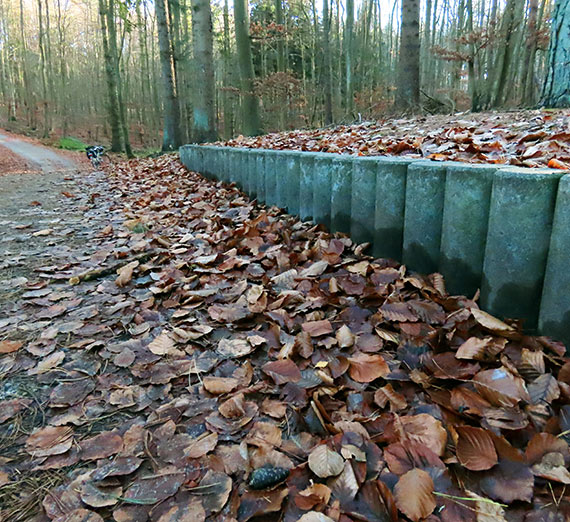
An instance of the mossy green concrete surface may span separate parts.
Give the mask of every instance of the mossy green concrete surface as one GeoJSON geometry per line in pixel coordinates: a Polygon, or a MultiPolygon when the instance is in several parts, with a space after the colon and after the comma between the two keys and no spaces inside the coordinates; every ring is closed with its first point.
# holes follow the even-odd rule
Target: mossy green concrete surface
{"type": "Polygon", "coordinates": [[[331,165],[331,230],[334,232],[339,231],[348,234],[350,233],[351,225],[352,189],[352,174],[354,162],[354,158],[343,156],[333,158],[331,165]]]}
{"type": "Polygon", "coordinates": [[[324,225],[329,228],[331,223],[331,173],[333,162],[333,154],[315,154],[313,170],[313,220],[324,225]]]}
{"type": "Polygon", "coordinates": [[[379,158],[373,157],[358,158],[353,167],[352,178],[351,211],[351,222],[350,233],[353,240],[357,243],[373,242],[374,237],[374,229],[376,194],[376,179],[379,162],[379,158]]]}
{"type": "Polygon", "coordinates": [[[570,175],[566,175],[560,179],[559,185],[548,257],[541,301],[541,306],[539,318],[539,329],[564,342],[570,353],[570,218],[570,175]]]}
{"type": "Polygon", "coordinates": [[[300,211],[299,209],[300,218],[304,220],[309,220],[313,219],[313,182],[314,160],[315,159],[313,154],[307,154],[300,158],[300,211]]]}
{"type": "Polygon", "coordinates": [[[413,270],[424,273],[430,273],[438,270],[439,266],[442,222],[444,201],[446,167],[441,163],[422,161],[408,165],[404,227],[403,262],[413,270]]]}
{"type": "Polygon", "coordinates": [[[493,180],[497,168],[492,165],[473,165],[461,163],[445,163],[447,168],[442,226],[439,270],[445,277],[447,291],[453,294],[462,293],[472,297],[481,286],[487,234],[490,203],[493,180]]]}
{"type": "Polygon", "coordinates": [[[484,261],[481,300],[482,306],[491,313],[499,316],[524,319],[526,328],[532,331],[537,328],[542,289],[549,247],[558,185],[562,173],[556,173],[547,169],[511,168],[497,171],[494,178],[490,206],[488,229],[484,261]]]}
{"type": "Polygon", "coordinates": [[[372,253],[376,257],[390,258],[396,260],[400,260],[402,255],[404,228],[407,175],[408,164],[412,161],[398,158],[383,158],[379,159],[376,175],[376,186],[374,220],[373,247],[372,253]]]}

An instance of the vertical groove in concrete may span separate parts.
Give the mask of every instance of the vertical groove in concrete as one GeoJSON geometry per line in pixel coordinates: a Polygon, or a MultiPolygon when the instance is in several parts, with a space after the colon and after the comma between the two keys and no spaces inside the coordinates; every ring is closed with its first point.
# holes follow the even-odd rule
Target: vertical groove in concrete
{"type": "Polygon", "coordinates": [[[264,152],[265,160],[264,166],[265,178],[265,203],[269,206],[276,205],[277,197],[277,179],[275,151],[269,150],[264,152]]]}
{"type": "Polygon", "coordinates": [[[539,321],[539,329],[565,343],[570,351],[570,215],[570,175],[566,175],[561,178],[559,185],[548,256],[542,294],[539,321]]]}
{"type": "Polygon", "coordinates": [[[287,177],[284,182],[285,186],[285,193],[286,207],[288,212],[293,215],[299,215],[300,211],[300,186],[301,182],[300,167],[300,157],[302,153],[295,151],[284,151],[286,166],[285,172],[287,177]]]}
{"type": "Polygon", "coordinates": [[[380,158],[378,164],[376,179],[373,245],[372,253],[376,257],[383,257],[398,260],[402,258],[402,254],[404,230],[405,206],[407,177],[407,168],[411,161],[397,158],[380,158]]]}
{"type": "Polygon", "coordinates": [[[376,179],[379,162],[379,158],[371,157],[358,158],[353,167],[352,178],[351,211],[351,224],[350,233],[353,240],[358,243],[372,242],[374,238],[374,226],[376,195],[376,179]]]}
{"type": "Polygon", "coordinates": [[[438,270],[439,266],[441,233],[444,201],[446,167],[441,163],[422,161],[409,164],[407,177],[404,228],[403,255],[403,262],[413,270],[425,273],[430,273],[438,270]]]}
{"type": "Polygon", "coordinates": [[[248,193],[252,200],[257,197],[257,161],[256,154],[252,150],[248,149],[247,152],[248,177],[247,186],[248,187],[247,191],[243,190],[248,193]]]}
{"type": "Polygon", "coordinates": [[[255,168],[256,176],[257,198],[259,202],[264,203],[266,202],[265,193],[265,155],[264,151],[260,151],[256,153],[256,161],[255,168]]]}
{"type": "Polygon", "coordinates": [[[334,232],[339,231],[348,234],[350,233],[351,223],[352,191],[352,173],[354,162],[354,158],[343,156],[333,158],[331,166],[331,230],[334,232]]]}
{"type": "Polygon", "coordinates": [[[525,320],[525,327],[534,330],[537,326],[541,295],[550,240],[558,182],[562,174],[543,169],[512,168],[497,171],[494,178],[491,199],[487,239],[484,262],[481,302],[490,313],[505,317],[520,318],[525,320]]]}
{"type": "Polygon", "coordinates": [[[314,154],[308,154],[300,158],[300,218],[304,220],[309,220],[313,219],[313,178],[314,158],[314,154]]]}
{"type": "Polygon", "coordinates": [[[471,298],[481,287],[491,195],[493,180],[497,168],[492,165],[471,165],[460,163],[446,163],[447,168],[444,203],[439,271],[445,276],[447,290],[451,293],[464,293],[471,298]]]}
{"type": "Polygon", "coordinates": [[[329,229],[331,224],[331,169],[333,162],[333,154],[315,154],[313,170],[313,220],[324,225],[329,229]]]}

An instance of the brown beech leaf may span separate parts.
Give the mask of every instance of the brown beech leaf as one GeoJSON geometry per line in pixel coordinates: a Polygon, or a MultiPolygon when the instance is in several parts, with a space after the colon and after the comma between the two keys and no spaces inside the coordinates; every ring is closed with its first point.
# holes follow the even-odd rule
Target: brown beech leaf
{"type": "Polygon", "coordinates": [[[16,341],[2,340],[4,341],[0,341],[0,354],[5,354],[14,352],[18,350],[22,347],[24,343],[20,341],[16,341]]]}
{"type": "Polygon", "coordinates": [[[250,444],[257,446],[264,445],[279,447],[281,445],[282,437],[281,429],[277,425],[270,422],[255,422],[244,440],[250,444]]]}
{"type": "Polygon", "coordinates": [[[73,441],[73,430],[65,426],[48,426],[32,433],[25,441],[26,451],[35,458],[63,454],[71,448],[73,441]]]}
{"type": "Polygon", "coordinates": [[[161,515],[157,522],[204,522],[206,519],[206,513],[199,499],[193,499],[189,502],[180,502],[174,505],[161,515]]]}
{"type": "Polygon", "coordinates": [[[455,428],[458,436],[456,447],[457,456],[461,464],[470,470],[479,471],[490,469],[498,462],[498,458],[492,438],[487,431],[481,428],[466,426],[459,426],[455,428]]]}
{"type": "Polygon", "coordinates": [[[139,265],[139,261],[133,261],[122,267],[117,270],[118,276],[115,280],[115,284],[119,287],[123,287],[127,285],[132,279],[134,270],[139,265]]]}
{"type": "Polygon", "coordinates": [[[204,389],[212,394],[217,395],[228,393],[236,389],[239,385],[239,380],[234,378],[214,377],[204,377],[203,380],[204,389]]]}
{"type": "Polygon", "coordinates": [[[427,446],[415,442],[407,441],[404,443],[395,443],[391,444],[384,449],[384,457],[391,472],[397,475],[402,475],[414,468],[435,468],[444,469],[445,465],[439,457],[427,446]]]}
{"type": "Polygon", "coordinates": [[[393,303],[385,302],[380,308],[381,313],[388,321],[395,322],[414,322],[418,321],[418,317],[416,312],[412,311],[406,303],[402,302],[391,302],[393,303]]]}
{"type": "Polygon", "coordinates": [[[433,493],[434,489],[434,484],[432,479],[428,473],[418,468],[409,471],[400,477],[394,489],[394,493],[396,504],[399,510],[414,522],[416,522],[429,516],[434,510],[436,506],[435,498],[433,493]]]}
{"type": "Polygon", "coordinates": [[[447,441],[447,433],[440,421],[428,414],[417,414],[419,415],[399,417],[399,421],[403,429],[403,433],[402,444],[405,444],[405,440],[410,440],[426,446],[439,456],[444,454],[447,441]]]}
{"type": "Polygon", "coordinates": [[[515,331],[515,329],[503,322],[489,314],[479,309],[475,308],[471,308],[470,311],[474,318],[480,325],[489,330],[496,333],[510,333],[515,331]]]}
{"type": "Polygon", "coordinates": [[[185,474],[179,470],[163,470],[157,474],[139,477],[131,484],[124,494],[124,498],[128,499],[135,504],[155,504],[175,494],[183,483],[185,478],[185,474]]]}
{"type": "Polygon", "coordinates": [[[529,442],[525,451],[525,456],[527,463],[532,465],[540,461],[545,454],[555,452],[563,454],[566,458],[570,455],[568,444],[563,438],[557,437],[549,433],[536,433],[529,442]]]}
{"type": "Polygon", "coordinates": [[[325,478],[339,475],[343,470],[344,464],[344,460],[341,455],[324,444],[317,446],[310,454],[308,460],[309,467],[319,478],[325,478]]]}
{"type": "Polygon", "coordinates": [[[479,338],[475,337],[471,337],[460,346],[457,351],[455,356],[459,359],[473,359],[482,361],[491,360],[499,353],[503,350],[507,342],[507,340],[503,338],[498,339],[491,337],[479,338]]]}
{"type": "Polygon", "coordinates": [[[390,405],[390,411],[399,411],[405,409],[407,406],[407,402],[405,396],[397,392],[393,389],[392,384],[388,383],[387,385],[377,390],[374,395],[374,402],[383,409],[389,401],[390,405]]]}
{"type": "Polygon", "coordinates": [[[307,332],[311,337],[317,337],[328,334],[332,333],[333,330],[330,321],[326,320],[320,320],[318,321],[314,321],[303,323],[302,327],[303,331],[307,332]]]}
{"type": "Polygon", "coordinates": [[[238,358],[243,356],[248,355],[254,351],[256,346],[244,339],[221,339],[217,347],[216,351],[224,357],[233,358],[238,358]]]}
{"type": "Polygon", "coordinates": [[[347,359],[350,363],[349,372],[350,377],[357,382],[364,383],[369,383],[380,377],[385,377],[390,371],[388,366],[384,359],[381,355],[371,355],[363,353],[360,353],[347,359]]]}
{"type": "Polygon", "coordinates": [[[344,466],[339,476],[329,479],[327,484],[330,488],[332,493],[332,497],[340,501],[341,506],[345,506],[350,504],[353,501],[357,494],[359,489],[359,485],[351,462],[348,460],[344,462],[344,466]]]}
{"type": "Polygon", "coordinates": [[[347,348],[354,345],[355,340],[355,336],[347,325],[342,325],[337,331],[335,335],[337,341],[340,348],[347,348]]]}
{"type": "Polygon", "coordinates": [[[212,451],[216,448],[218,441],[218,434],[206,432],[205,434],[190,442],[189,446],[184,449],[184,453],[187,457],[195,459],[200,458],[212,451]]]}
{"type": "Polygon", "coordinates": [[[521,400],[529,402],[530,398],[523,379],[512,374],[504,367],[480,371],[473,379],[477,390],[481,395],[484,398],[492,404],[498,407],[505,407],[514,406],[521,400]]]}
{"type": "Polygon", "coordinates": [[[295,502],[298,507],[303,510],[309,510],[320,504],[328,504],[331,496],[331,491],[329,487],[324,484],[314,483],[305,489],[299,492],[295,498],[295,502]]]}
{"type": "Polygon", "coordinates": [[[199,484],[200,488],[196,493],[202,504],[207,516],[220,511],[227,502],[232,489],[232,479],[224,473],[210,470],[204,476],[199,484]]]}
{"type": "Polygon", "coordinates": [[[552,374],[546,373],[536,378],[533,382],[529,383],[527,387],[530,398],[531,404],[549,404],[560,397],[560,388],[556,378],[552,374]]]}
{"type": "Polygon", "coordinates": [[[175,343],[168,333],[163,331],[148,345],[148,349],[155,355],[166,355],[170,353],[174,348],[175,343]]]}
{"type": "Polygon", "coordinates": [[[95,460],[109,457],[120,452],[123,446],[123,438],[117,433],[108,431],[87,439],[80,441],[81,455],[81,460],[95,460]]]}
{"type": "Polygon", "coordinates": [[[302,376],[300,371],[296,364],[291,359],[283,359],[267,363],[262,366],[263,371],[273,379],[277,385],[286,384],[290,382],[294,383],[300,381],[302,376]]]}

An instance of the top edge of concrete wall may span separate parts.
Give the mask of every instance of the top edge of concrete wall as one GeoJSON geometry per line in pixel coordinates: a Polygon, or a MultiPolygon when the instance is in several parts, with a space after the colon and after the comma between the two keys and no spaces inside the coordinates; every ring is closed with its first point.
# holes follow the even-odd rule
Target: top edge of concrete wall
{"type": "Polygon", "coordinates": [[[392,162],[396,164],[417,164],[435,167],[439,166],[452,169],[491,170],[503,172],[509,171],[515,174],[549,175],[554,174],[569,174],[570,170],[556,169],[545,167],[538,168],[494,163],[474,163],[451,160],[438,161],[427,158],[411,158],[399,156],[383,155],[368,155],[362,156],[344,153],[316,151],[307,151],[292,149],[271,149],[252,147],[241,147],[193,144],[187,144],[180,147],[180,149],[187,149],[196,148],[212,150],[232,150],[236,151],[263,154],[261,153],[292,155],[319,157],[330,159],[339,159],[343,160],[350,159],[360,162],[392,162]]]}

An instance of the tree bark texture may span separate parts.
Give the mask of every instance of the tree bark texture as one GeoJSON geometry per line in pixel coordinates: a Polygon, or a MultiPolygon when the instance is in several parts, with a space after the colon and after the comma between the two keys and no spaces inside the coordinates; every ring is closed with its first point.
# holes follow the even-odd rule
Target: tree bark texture
{"type": "Polygon", "coordinates": [[[419,104],[420,80],[420,65],[419,56],[420,50],[419,27],[420,4],[419,0],[402,0],[402,20],[397,84],[396,99],[396,107],[401,110],[414,110],[418,108],[419,104]]]}
{"type": "Polygon", "coordinates": [[[542,105],[551,108],[565,108],[570,107],[570,0],[557,0],[554,9],[552,19],[550,49],[549,47],[548,69],[542,97],[542,105]]]}
{"type": "Polygon", "coordinates": [[[215,88],[213,54],[213,44],[211,10],[209,0],[192,0],[192,32],[195,67],[194,97],[193,112],[193,141],[199,143],[209,141],[214,141],[217,137],[215,111],[215,88]]]}

